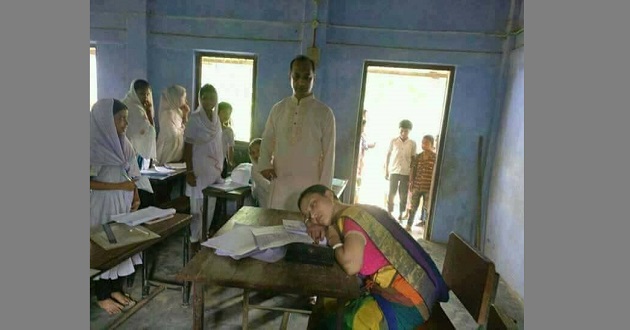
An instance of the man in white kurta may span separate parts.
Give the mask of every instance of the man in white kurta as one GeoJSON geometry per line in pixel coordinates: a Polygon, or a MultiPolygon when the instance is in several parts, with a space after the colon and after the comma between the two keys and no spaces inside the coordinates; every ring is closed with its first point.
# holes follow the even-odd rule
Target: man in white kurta
{"type": "Polygon", "coordinates": [[[269,115],[262,137],[261,151],[258,165],[263,176],[271,181],[269,195],[269,208],[286,210],[299,211],[297,204],[299,194],[306,188],[314,184],[322,184],[328,187],[332,185],[334,168],[336,131],[334,114],[331,109],[312,95],[312,88],[315,75],[313,62],[306,57],[298,56],[291,64],[291,84],[294,91],[293,95],[282,100],[273,106],[269,115]]]}

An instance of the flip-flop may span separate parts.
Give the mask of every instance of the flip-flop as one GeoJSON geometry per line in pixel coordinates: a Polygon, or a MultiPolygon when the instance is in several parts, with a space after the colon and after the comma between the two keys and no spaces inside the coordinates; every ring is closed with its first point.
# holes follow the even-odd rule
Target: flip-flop
{"type": "Polygon", "coordinates": [[[126,293],[124,294],[129,300],[128,304],[124,306],[123,311],[125,311],[136,305],[138,303],[128,294],[126,293]]]}
{"type": "Polygon", "coordinates": [[[122,311],[125,311],[136,305],[137,302],[133,299],[132,299],[130,295],[126,293],[123,293],[123,295],[130,301],[126,304],[124,304],[116,299],[117,298],[112,297],[110,298],[119,304],[123,306],[122,311]]]}

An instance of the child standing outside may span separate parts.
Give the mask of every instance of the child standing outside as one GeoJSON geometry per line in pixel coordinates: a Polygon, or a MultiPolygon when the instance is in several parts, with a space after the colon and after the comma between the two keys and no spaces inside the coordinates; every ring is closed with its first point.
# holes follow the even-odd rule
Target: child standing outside
{"type": "Polygon", "coordinates": [[[422,199],[422,209],[420,218],[419,227],[425,224],[427,213],[427,199],[430,189],[432,181],[434,167],[436,159],[436,154],[434,150],[434,137],[431,135],[424,135],[421,146],[423,151],[414,157],[411,162],[411,171],[410,180],[411,184],[409,188],[411,195],[411,208],[406,228],[407,232],[411,230],[415,215],[419,206],[420,199],[422,199]]]}
{"type": "Polygon", "coordinates": [[[252,164],[252,194],[257,202],[259,207],[268,208],[268,199],[270,184],[269,180],[262,176],[258,162],[262,140],[261,138],[256,138],[250,142],[249,147],[249,154],[252,164]]]}
{"type": "MultiPolygon", "coordinates": [[[[191,230],[190,240],[193,254],[197,252],[200,247],[200,241],[205,240],[207,233],[202,233],[202,217],[204,197],[201,191],[210,185],[219,181],[223,166],[223,158],[221,124],[215,110],[218,97],[216,89],[211,84],[206,84],[199,90],[199,107],[190,114],[188,122],[184,132],[184,158],[187,170],[186,181],[186,194],[190,199],[190,210],[192,217],[190,226],[191,230]]],[[[212,221],[217,198],[208,198],[208,227],[212,221]]]]}
{"type": "Polygon", "coordinates": [[[224,102],[220,102],[218,105],[218,115],[220,119],[222,127],[222,139],[224,158],[223,170],[221,174],[221,178],[227,178],[228,174],[228,171],[234,167],[234,146],[235,142],[234,137],[234,132],[231,126],[231,119],[232,107],[230,103],[224,102]]]}
{"type": "Polygon", "coordinates": [[[397,191],[399,195],[399,215],[398,220],[403,220],[403,214],[406,208],[411,159],[416,152],[416,142],[408,138],[413,125],[410,120],[403,120],[399,123],[400,135],[391,141],[388,149],[385,166],[385,178],[390,181],[387,205],[388,212],[393,212],[394,198],[397,191]]]}

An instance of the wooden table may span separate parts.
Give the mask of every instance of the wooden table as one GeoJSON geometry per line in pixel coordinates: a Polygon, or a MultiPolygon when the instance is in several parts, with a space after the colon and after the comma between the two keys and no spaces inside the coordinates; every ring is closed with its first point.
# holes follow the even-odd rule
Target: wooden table
{"type": "Polygon", "coordinates": [[[152,175],[142,174],[148,177],[152,187],[154,191],[154,202],[156,206],[158,206],[170,201],[171,199],[171,190],[175,184],[180,184],[180,196],[185,194],[185,185],[186,169],[178,169],[173,172],[166,175],[152,175]]]}
{"type": "Polygon", "coordinates": [[[211,226],[212,229],[217,229],[224,225],[228,221],[227,216],[227,201],[230,200],[236,201],[236,206],[237,212],[244,204],[245,198],[251,195],[251,186],[247,186],[228,191],[225,191],[211,187],[208,187],[202,190],[204,198],[202,220],[202,241],[205,241],[208,236],[208,211],[208,198],[213,197],[217,199],[213,219],[211,226]]]}
{"type": "MultiPolygon", "coordinates": [[[[203,247],[178,274],[176,279],[194,282],[193,309],[193,329],[203,329],[204,291],[205,284],[213,284],[229,287],[244,288],[243,309],[243,329],[247,329],[249,304],[248,295],[249,290],[260,290],[308,296],[318,296],[339,299],[339,306],[343,306],[344,301],[359,297],[359,283],[356,277],[347,275],[338,264],[330,267],[306,264],[291,263],[283,260],[273,263],[269,263],[250,258],[235,260],[229,257],[219,256],[215,254],[213,249],[203,247]]],[[[216,233],[220,235],[232,229],[236,222],[252,225],[281,225],[283,219],[302,220],[302,216],[297,212],[284,211],[244,206],[216,233]]]]}
{"type": "MultiPolygon", "coordinates": [[[[150,225],[141,225],[161,236],[154,239],[109,250],[105,250],[97,244],[90,240],[90,268],[101,271],[91,275],[90,279],[111,268],[128,258],[138,253],[142,253],[143,264],[142,279],[142,296],[144,297],[149,294],[148,262],[146,256],[146,250],[155,244],[180,231],[184,231],[183,236],[183,263],[185,267],[188,262],[189,256],[188,256],[190,221],[192,216],[188,214],[175,214],[172,218],[150,225]]],[[[183,302],[186,306],[189,302],[189,282],[183,282],[182,287],[183,302]]]]}

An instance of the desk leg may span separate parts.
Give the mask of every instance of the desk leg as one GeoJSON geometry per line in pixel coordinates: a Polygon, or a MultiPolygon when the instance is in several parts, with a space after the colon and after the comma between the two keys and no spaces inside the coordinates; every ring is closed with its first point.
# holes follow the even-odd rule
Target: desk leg
{"type": "Polygon", "coordinates": [[[142,251],[142,260],[143,264],[142,275],[142,298],[144,298],[149,295],[150,285],[149,287],[148,278],[148,270],[149,264],[146,251],[142,251]]]}
{"type": "Polygon", "coordinates": [[[336,320],[336,329],[340,330],[343,329],[343,314],[346,301],[345,299],[337,299],[337,303],[336,320]]]}
{"type": "MultiPolygon", "coordinates": [[[[190,229],[189,226],[186,226],[183,231],[184,236],[183,241],[183,262],[184,268],[189,260],[190,229]]],[[[183,305],[188,307],[190,300],[189,302],[190,286],[190,282],[184,280],[182,284],[183,296],[183,305]]]]}
{"type": "Polygon", "coordinates": [[[242,328],[243,330],[247,330],[248,328],[248,322],[249,302],[249,291],[248,289],[244,289],[243,294],[243,309],[242,324],[242,328]]]}
{"type": "Polygon", "coordinates": [[[208,236],[208,197],[204,193],[203,198],[202,219],[202,225],[201,238],[200,242],[203,242],[207,240],[208,236]]]}
{"type": "Polygon", "coordinates": [[[193,330],[203,330],[204,326],[204,292],[205,286],[202,282],[198,282],[193,284],[194,291],[193,296],[193,330]]]}

